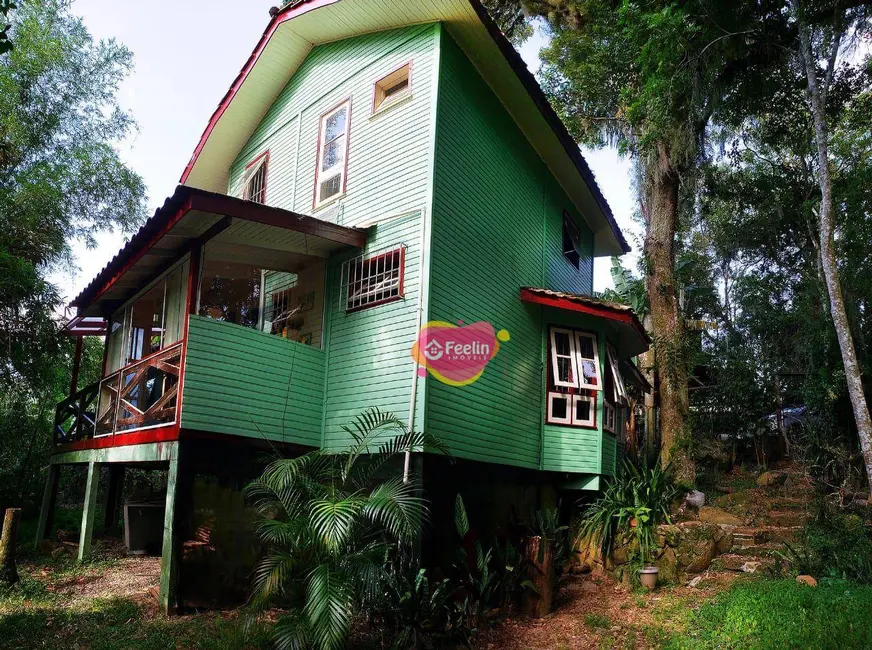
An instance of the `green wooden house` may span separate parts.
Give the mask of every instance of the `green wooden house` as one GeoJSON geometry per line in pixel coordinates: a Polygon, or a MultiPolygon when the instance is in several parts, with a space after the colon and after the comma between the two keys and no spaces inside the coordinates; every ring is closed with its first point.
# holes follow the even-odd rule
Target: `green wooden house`
{"type": "Polygon", "coordinates": [[[595,490],[617,468],[626,417],[627,360],[647,349],[648,339],[633,311],[592,297],[594,257],[625,254],[629,249],[583,157],[520,58],[476,0],[306,0],[289,3],[275,14],[207,126],[175,192],[73,302],[78,314],[67,327],[72,335],[105,335],[104,378],[60,403],[39,536],[49,530],[58,473],[65,464],[87,464],[89,474],[79,554],[87,554],[93,528],[98,470],[109,464],[114,496],[126,465],[168,469],[161,597],[165,607],[175,599],[180,514],[192,473],[210,471],[209,462],[231,471],[249,451],[267,446],[292,454],[316,447],[340,450],[348,441],[341,427],[369,406],[390,411],[445,441],[457,463],[420,453],[415,460],[430,494],[455,493],[459,484],[475,485],[480,503],[496,502],[495,514],[529,500],[531,491],[595,490]],[[473,346],[449,365],[431,345],[454,336],[489,346],[483,356],[473,346]]]}

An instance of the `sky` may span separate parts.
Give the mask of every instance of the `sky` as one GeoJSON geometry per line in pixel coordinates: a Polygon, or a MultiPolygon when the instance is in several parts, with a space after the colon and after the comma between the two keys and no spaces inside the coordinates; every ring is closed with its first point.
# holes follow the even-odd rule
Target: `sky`
{"type": "MultiPolygon", "coordinates": [[[[123,160],[142,176],[147,186],[149,215],[171,195],[211,115],[250,54],[269,21],[268,9],[276,2],[253,0],[150,0],[147,12],[142,4],[104,0],[74,0],[72,12],[82,17],[87,28],[96,39],[116,38],[133,52],[135,69],[120,89],[119,98],[122,107],[131,113],[138,125],[137,132],[120,146],[123,160]]],[[[640,229],[631,219],[633,204],[630,163],[612,150],[584,151],[586,158],[628,242],[635,248],[640,229]]],[[[75,297],[122,247],[126,239],[118,232],[98,236],[96,248],[88,250],[80,243],[73,244],[79,269],[56,271],[51,277],[68,301],[75,297]]],[[[546,41],[539,32],[521,48],[521,54],[533,72],[539,68],[538,52],[546,41]]],[[[595,291],[611,286],[609,258],[602,258],[595,261],[595,291]]],[[[623,260],[634,269],[637,257],[632,253],[623,260]]]]}

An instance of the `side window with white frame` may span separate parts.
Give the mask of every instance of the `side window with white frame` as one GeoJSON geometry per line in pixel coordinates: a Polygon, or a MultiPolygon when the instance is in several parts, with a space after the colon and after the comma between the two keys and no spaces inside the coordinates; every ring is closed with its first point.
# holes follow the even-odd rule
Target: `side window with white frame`
{"type": "Polygon", "coordinates": [[[258,156],[245,167],[243,182],[242,199],[262,204],[266,203],[267,178],[269,158],[269,150],[258,156]]]}
{"type": "Polygon", "coordinates": [[[606,343],[606,352],[608,367],[604,383],[604,414],[603,429],[612,433],[617,433],[619,419],[618,414],[619,405],[626,404],[628,400],[625,385],[620,370],[616,353],[611,344],[606,343]]]}
{"type": "Polygon", "coordinates": [[[596,395],[601,389],[597,338],[595,334],[559,327],[550,327],[549,332],[549,360],[546,414],[546,423],[584,427],[596,427],[596,395]]]}
{"type": "Polygon", "coordinates": [[[318,150],[316,164],[315,194],[314,203],[315,208],[330,202],[345,193],[346,181],[351,102],[349,99],[321,116],[319,126],[318,150]]]}
{"type": "Polygon", "coordinates": [[[375,82],[373,92],[373,103],[372,112],[374,114],[392,105],[398,101],[411,95],[411,74],[412,64],[409,62],[391,72],[375,82]]]}
{"type": "Polygon", "coordinates": [[[342,297],[345,303],[346,312],[352,312],[400,299],[404,296],[404,279],[405,245],[401,245],[383,252],[359,256],[345,262],[342,267],[341,283],[342,297]]]}

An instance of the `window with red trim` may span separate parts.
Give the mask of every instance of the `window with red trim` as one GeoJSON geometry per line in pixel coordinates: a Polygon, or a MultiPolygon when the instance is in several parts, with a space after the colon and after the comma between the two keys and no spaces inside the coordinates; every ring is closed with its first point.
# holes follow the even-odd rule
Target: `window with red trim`
{"type": "Polygon", "coordinates": [[[402,298],[404,294],[404,272],[405,246],[400,246],[388,251],[369,256],[360,256],[344,263],[342,273],[342,285],[347,312],[356,311],[402,298]]]}
{"type": "Polygon", "coordinates": [[[582,427],[596,427],[596,396],[602,386],[598,353],[598,342],[596,334],[589,332],[560,327],[550,327],[548,343],[548,378],[546,392],[546,423],[582,427]]]}

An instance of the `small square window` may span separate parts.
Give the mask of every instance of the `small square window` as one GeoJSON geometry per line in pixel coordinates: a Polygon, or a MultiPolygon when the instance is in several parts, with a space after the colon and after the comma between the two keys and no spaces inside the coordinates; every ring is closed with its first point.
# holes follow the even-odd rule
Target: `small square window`
{"type": "Polygon", "coordinates": [[[411,94],[411,63],[407,63],[379,80],[375,83],[373,103],[373,113],[374,113],[403,98],[411,94]]]}
{"type": "Polygon", "coordinates": [[[580,240],[580,231],[567,212],[563,213],[563,256],[578,270],[580,263],[580,253],[581,249],[580,240]]]}
{"type": "Polygon", "coordinates": [[[405,245],[388,251],[368,257],[360,256],[343,264],[342,273],[342,285],[347,312],[355,311],[402,298],[404,294],[403,282],[404,270],[405,245]]]}

